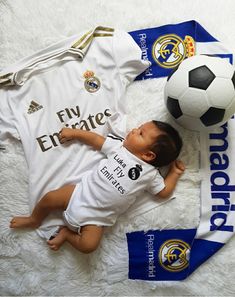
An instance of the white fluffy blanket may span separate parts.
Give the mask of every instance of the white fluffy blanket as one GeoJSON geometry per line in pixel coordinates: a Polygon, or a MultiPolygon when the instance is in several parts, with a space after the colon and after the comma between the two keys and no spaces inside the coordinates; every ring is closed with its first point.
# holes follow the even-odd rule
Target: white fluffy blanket
{"type": "MultiPolygon", "coordinates": [[[[13,231],[9,229],[9,221],[13,215],[28,213],[27,187],[28,183],[27,168],[20,143],[10,142],[6,152],[0,151],[0,295],[92,296],[172,296],[234,296],[235,261],[234,238],[223,248],[209,260],[195,271],[189,278],[181,282],[149,282],[128,280],[123,274],[124,281],[110,282],[110,266],[113,260],[127,255],[126,249],[120,250],[125,244],[125,233],[129,231],[170,228],[192,228],[197,227],[199,220],[200,196],[200,179],[198,158],[199,146],[199,134],[180,129],[185,144],[181,156],[187,167],[186,173],[179,182],[176,191],[177,198],[143,215],[130,219],[128,214],[122,216],[117,224],[106,232],[99,249],[91,255],[83,255],[73,249],[69,245],[65,245],[56,253],[49,250],[45,241],[39,237],[35,231],[13,231]]],[[[127,31],[195,19],[219,40],[227,43],[231,48],[235,49],[235,0],[168,0],[114,0],[110,1],[100,0],[41,0],[0,0],[0,69],[63,38],[100,25],[123,29],[127,31]]],[[[163,102],[163,82],[149,81],[133,83],[128,90],[129,125],[134,125],[154,117],[163,120],[167,117],[163,102]]]]}

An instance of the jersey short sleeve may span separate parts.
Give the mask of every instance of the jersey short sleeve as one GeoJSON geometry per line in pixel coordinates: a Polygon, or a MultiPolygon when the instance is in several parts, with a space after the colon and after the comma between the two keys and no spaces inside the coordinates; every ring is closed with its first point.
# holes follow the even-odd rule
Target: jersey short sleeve
{"type": "Polygon", "coordinates": [[[124,139],[120,137],[113,134],[108,134],[104,143],[101,149],[101,152],[105,154],[107,156],[113,154],[118,149],[122,147],[124,139]]]}
{"type": "Polygon", "coordinates": [[[0,144],[3,145],[3,142],[10,136],[17,139],[21,139],[20,138],[18,131],[16,127],[16,119],[8,98],[8,92],[0,90],[0,96],[1,100],[0,109],[0,144]]]}
{"type": "Polygon", "coordinates": [[[144,71],[149,67],[151,63],[141,58],[142,53],[140,48],[131,36],[131,35],[123,31],[115,30],[113,41],[113,46],[114,58],[120,74],[121,80],[124,85],[127,85],[133,81],[138,75],[144,71]]]}
{"type": "Polygon", "coordinates": [[[154,178],[150,182],[148,186],[147,191],[154,195],[155,195],[165,188],[165,185],[163,177],[162,177],[158,171],[157,172],[154,178]]]}

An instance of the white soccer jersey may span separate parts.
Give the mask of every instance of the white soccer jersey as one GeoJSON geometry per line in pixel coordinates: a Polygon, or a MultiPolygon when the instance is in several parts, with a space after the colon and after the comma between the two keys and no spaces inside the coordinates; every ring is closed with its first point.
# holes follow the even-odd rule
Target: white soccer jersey
{"type": "Polygon", "coordinates": [[[116,221],[117,217],[128,209],[130,205],[134,203],[138,192],[146,190],[153,194],[159,193],[165,186],[163,178],[155,167],[143,161],[132,154],[123,146],[123,140],[113,135],[109,134],[106,139],[101,150],[107,157],[101,160],[98,166],[95,170],[91,170],[84,175],[81,182],[76,186],[69,203],[68,207],[64,213],[64,218],[74,231],[74,227],[79,231],[79,227],[87,225],[112,226],[116,221]]]}
{"type": "MultiPolygon", "coordinates": [[[[59,144],[58,133],[63,126],[78,127],[88,130],[93,130],[104,135],[106,131],[105,123],[116,111],[121,115],[122,121],[118,124],[119,128],[124,126],[123,118],[126,113],[124,94],[129,83],[149,66],[148,62],[141,59],[141,51],[130,35],[125,32],[108,28],[99,27],[87,33],[68,38],[33,55],[7,68],[0,73],[0,138],[2,146],[10,135],[22,141],[29,172],[29,191],[30,211],[34,207],[37,201],[47,192],[69,183],[76,183],[80,180],[83,173],[97,164],[102,157],[101,153],[95,151],[82,144],[74,143],[67,145],[59,144]]],[[[60,225],[62,220],[52,220],[53,216],[50,216],[39,229],[40,236],[49,237],[45,230],[52,230],[52,226],[60,225]]]]}

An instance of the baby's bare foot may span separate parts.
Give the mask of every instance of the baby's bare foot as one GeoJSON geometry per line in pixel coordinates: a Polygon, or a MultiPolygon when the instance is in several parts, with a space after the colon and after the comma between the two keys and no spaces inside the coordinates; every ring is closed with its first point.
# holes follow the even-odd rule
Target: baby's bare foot
{"type": "Polygon", "coordinates": [[[35,228],[39,227],[39,224],[29,216],[27,217],[22,217],[18,216],[20,217],[13,217],[13,218],[10,223],[10,228],[35,228]]]}
{"type": "Polygon", "coordinates": [[[67,228],[65,227],[66,228],[62,228],[59,232],[57,236],[52,239],[47,241],[48,246],[49,244],[50,249],[51,249],[55,251],[59,250],[59,249],[63,244],[66,240],[66,238],[67,228]]]}

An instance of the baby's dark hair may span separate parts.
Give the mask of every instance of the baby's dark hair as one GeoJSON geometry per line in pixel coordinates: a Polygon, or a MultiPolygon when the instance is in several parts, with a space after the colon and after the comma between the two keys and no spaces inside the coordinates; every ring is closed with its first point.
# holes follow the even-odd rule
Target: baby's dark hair
{"type": "Polygon", "coordinates": [[[163,134],[159,135],[156,140],[156,141],[151,148],[152,151],[156,154],[156,158],[150,162],[150,164],[156,167],[160,167],[165,166],[169,164],[173,161],[177,159],[181,150],[183,143],[181,138],[177,130],[173,128],[170,124],[164,122],[158,121],[153,120],[152,122],[154,123],[159,130],[163,132],[163,134]]]}

